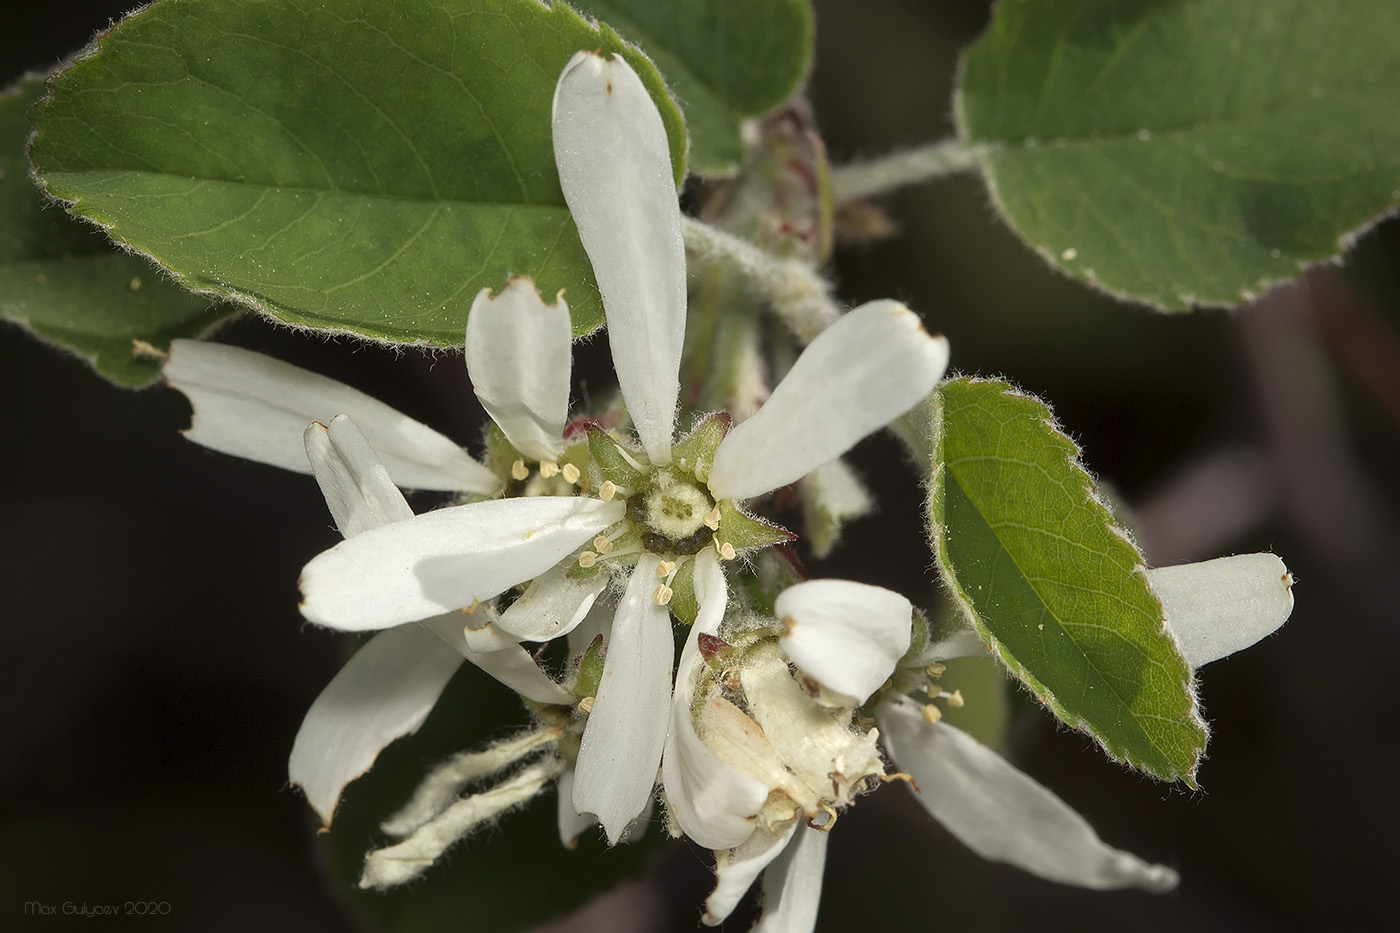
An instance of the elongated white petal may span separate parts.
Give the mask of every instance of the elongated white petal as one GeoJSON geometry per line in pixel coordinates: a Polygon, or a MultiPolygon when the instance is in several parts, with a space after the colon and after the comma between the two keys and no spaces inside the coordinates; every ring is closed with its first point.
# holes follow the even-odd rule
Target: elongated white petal
{"type": "Polygon", "coordinates": [[[788,588],[778,595],[774,612],[787,629],[780,639],[781,647],[793,662],[829,689],[853,698],[859,706],[886,681],[910,645],[912,606],[906,598],[885,588],[841,580],[812,580],[788,588]]]}
{"type": "Polygon", "coordinates": [[[191,428],[184,433],[188,439],[222,452],[303,473],[310,473],[302,436],[311,420],[329,424],[337,414],[348,414],[366,436],[396,484],[405,488],[490,494],[501,486],[497,477],[448,438],[350,386],[255,352],[205,341],[175,340],[163,372],[169,384],[189,397],[195,411],[191,428]]]}
{"type": "Polygon", "coordinates": [[[558,781],[557,820],[561,843],[568,849],[576,849],[580,835],[597,822],[591,814],[579,814],[575,809],[572,798],[574,777],[574,770],[570,768],[560,774],[558,781]]]}
{"type": "Polygon", "coordinates": [[[325,825],[330,827],[343,787],[370,769],[380,751],[394,740],[417,731],[430,712],[463,659],[426,630],[416,626],[402,626],[378,634],[355,653],[309,708],[295,740],[289,762],[289,782],[299,786],[325,825]]]}
{"type": "Polygon", "coordinates": [[[653,602],[658,558],[645,554],[635,568],[615,614],[599,689],[583,734],[577,760],[573,798],[577,811],[595,813],[613,845],[617,843],[629,824],[650,802],[666,736],[674,650],[668,609],[653,602]]]}
{"type": "Polygon", "coordinates": [[[1277,630],[1290,615],[1293,607],[1292,577],[1283,562],[1273,554],[1257,553],[1223,558],[1197,563],[1146,570],[1150,585],[1162,603],[1167,625],[1175,636],[1186,660],[1193,669],[1246,648],[1277,630]]]}
{"type": "Polygon", "coordinates": [[[566,66],[557,85],[553,105],[553,144],[562,190],[595,273],[607,316],[609,341],[620,388],[642,445],[655,464],[669,463],[686,313],[686,268],[679,207],[665,127],[650,95],[625,60],[580,51],[566,66]]]}
{"type": "Polygon", "coordinates": [[[811,933],[815,926],[819,908],[829,832],[804,826],[796,831],[795,838],[765,872],[763,885],[764,907],[762,917],[751,933],[811,933]]]}
{"type": "Polygon", "coordinates": [[[486,618],[479,618],[488,611],[483,607],[471,615],[455,612],[425,620],[420,624],[434,632],[439,638],[487,673],[522,696],[540,703],[572,705],[574,697],[542,671],[528,652],[486,618]],[[467,628],[463,622],[478,628],[467,628]]]}
{"type": "Polygon", "coordinates": [[[541,642],[565,635],[576,627],[585,617],[596,599],[608,583],[608,575],[600,572],[576,581],[568,577],[569,566],[561,563],[553,567],[534,580],[524,592],[497,620],[497,626],[504,632],[521,640],[541,642]]]}
{"type": "Polygon", "coordinates": [[[303,616],[314,623],[349,631],[375,630],[472,606],[546,571],[590,538],[622,517],[624,504],[577,497],[535,497],[488,501],[434,511],[360,534],[317,556],[304,569],[301,580],[303,616]]]}
{"type": "Polygon", "coordinates": [[[761,826],[741,845],[731,849],[716,852],[716,888],[706,900],[703,924],[714,927],[723,922],[740,902],[760,873],[781,854],[792,838],[799,821],[793,820],[778,827],[776,833],[761,826]]]}
{"type": "Polygon", "coordinates": [[[917,316],[898,302],[883,300],[864,304],[845,315],[811,342],[759,412],[730,431],[717,451],[708,482],[712,493],[719,498],[745,499],[786,485],[840,456],[864,437],[883,427],[929,395],[945,372],[950,354],[946,338],[928,336],[917,316]]]}
{"type": "Polygon", "coordinates": [[[888,751],[899,767],[911,774],[919,788],[918,800],[944,827],[984,859],[1007,862],[1049,880],[1094,889],[1138,888],[1159,893],[1176,887],[1178,875],[1168,867],[1149,864],[1131,854],[1105,845],[1085,820],[1058,797],[967,734],[941,721],[931,724],[924,719],[918,704],[905,697],[878,705],[875,718],[888,751]]]}
{"type": "Polygon", "coordinates": [[[304,431],[304,445],[309,463],[339,530],[347,538],[368,530],[412,517],[412,510],[365,438],[347,415],[335,416],[329,426],[314,421],[304,431]]]}
{"type": "Polygon", "coordinates": [[[520,452],[541,462],[555,460],[563,450],[562,433],[568,417],[572,331],[567,303],[559,296],[551,306],[544,303],[531,279],[517,276],[494,298],[488,289],[481,290],[474,301],[466,327],[465,363],[476,394],[486,411],[520,452]]]}
{"type": "Polygon", "coordinates": [[[679,662],[670,715],[670,726],[662,761],[662,778],[668,804],[679,828],[698,844],[716,850],[732,848],[744,842],[754,830],[756,816],[769,796],[766,785],[735,770],[720,760],[700,738],[694,726],[693,711],[696,681],[705,666],[697,644],[700,635],[716,633],[727,603],[726,583],[715,552],[707,548],[697,556],[694,580],[699,609],[679,662]]]}

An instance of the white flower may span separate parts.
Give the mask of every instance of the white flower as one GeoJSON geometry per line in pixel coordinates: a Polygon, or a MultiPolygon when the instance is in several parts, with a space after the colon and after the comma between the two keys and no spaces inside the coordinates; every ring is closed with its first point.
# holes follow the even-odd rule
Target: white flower
{"type": "MultiPolygon", "coordinates": [[[[310,707],[294,743],[289,763],[289,782],[300,787],[328,827],[345,786],[370,768],[380,751],[395,739],[418,730],[464,657],[522,695],[541,703],[572,704],[573,696],[547,677],[523,648],[492,625],[484,608],[479,619],[467,619],[456,613],[382,631],[356,652],[310,707]]],[[[314,422],[305,430],[305,451],[339,529],[349,538],[412,516],[411,510],[363,435],[343,413],[327,426],[314,422]]]]}
{"type": "MultiPolygon", "coordinates": [[[[727,917],[760,873],[764,873],[765,911],[757,930],[801,932],[815,926],[827,836],[837,808],[850,802],[841,784],[887,777],[859,752],[875,735],[849,725],[851,709],[864,703],[892,672],[908,646],[908,605],[898,595],[843,581],[814,581],[784,590],[775,609],[786,629],[779,640],[786,656],[823,689],[815,697],[798,691],[775,703],[772,692],[747,695],[749,718],[720,722],[712,714],[715,680],[691,650],[702,633],[694,632],[679,673],[672,742],[667,749],[665,792],[679,828],[716,852],[718,884],[706,903],[705,923],[713,925],[727,917]],[[791,722],[819,716],[824,709],[836,738],[797,746],[781,737],[791,722]],[[822,774],[824,756],[830,780],[815,808],[796,777],[822,774]],[[697,688],[708,692],[695,714],[697,688]],[[792,708],[805,695],[809,710],[792,708]],[[784,821],[784,804],[795,811],[784,821]],[[823,823],[816,810],[830,810],[823,823]]],[[[1103,844],[1086,821],[1053,793],[907,695],[883,697],[873,708],[880,738],[892,758],[910,775],[921,804],[952,833],[985,859],[1004,861],[1051,880],[1096,889],[1135,887],[1159,893],[1177,885],[1177,873],[1103,844]]],[[[1292,611],[1291,576],[1274,555],[1254,554],[1147,572],[1163,603],[1168,629],[1180,641],[1193,668],[1248,646],[1278,628],[1292,611]]],[[[983,653],[978,640],[960,637],[928,647],[914,663],[983,653]]],[[[729,677],[739,676],[747,692],[755,679],[744,660],[726,660],[729,677]]],[[[759,649],[757,670],[787,672],[774,666],[771,647],[759,649]]]]}
{"type": "MultiPolygon", "coordinates": [[[[168,382],[191,398],[195,416],[187,437],[214,449],[316,476],[339,528],[347,539],[414,516],[396,485],[479,495],[499,493],[502,480],[445,437],[349,386],[250,351],[212,343],[176,340],[164,369],[168,382]],[[361,423],[379,449],[360,432],[361,423]]],[[[356,653],[310,708],[294,746],[289,767],[291,782],[300,786],[326,825],[330,825],[344,785],[366,771],[389,741],[417,730],[464,656],[528,699],[547,704],[572,704],[574,698],[545,675],[513,638],[496,626],[489,606],[468,616],[453,612],[400,626],[389,620],[362,628],[388,628],[356,653]]],[[[545,305],[528,279],[520,278],[494,297],[484,290],[477,296],[469,330],[478,343],[501,347],[501,355],[468,360],[478,396],[516,449],[547,462],[560,452],[568,402],[569,319],[566,304],[545,305]],[[544,372],[532,374],[518,364],[525,343],[544,372]]],[[[553,514],[567,514],[582,503],[572,497],[557,499],[553,514]]]]}
{"type": "MultiPolygon", "coordinates": [[[[540,641],[567,633],[605,587],[610,575],[589,569],[606,564],[623,575],[634,562],[615,612],[602,679],[583,738],[572,785],[575,807],[596,814],[614,843],[650,800],[666,736],[673,653],[668,602],[686,563],[707,567],[755,543],[733,535],[756,524],[731,503],[771,491],[830,461],[928,395],[947,366],[947,341],[925,335],[916,316],[895,302],[873,302],[850,313],[809,346],[760,412],[719,440],[724,423],[712,421],[684,456],[674,442],[679,366],[685,322],[685,256],[665,130],[650,96],[626,63],[580,52],[563,70],[554,101],[554,145],[563,190],[592,263],[609,319],[609,340],[619,384],[642,450],[633,452],[599,435],[593,458],[597,497],[512,499],[439,510],[356,537],[314,559],[303,572],[304,615],[314,622],[352,631],[399,624],[474,605],[527,581],[535,581],[498,622],[511,636],[540,641]]],[[[535,403],[530,385],[507,376],[491,384],[515,397],[486,404],[499,421],[507,411],[519,412],[521,428],[500,425],[522,451],[525,428],[549,407],[535,403]]],[[[468,350],[502,366],[506,358],[469,333],[468,350]]],[[[723,593],[722,578],[698,600],[700,612],[723,593]]]]}

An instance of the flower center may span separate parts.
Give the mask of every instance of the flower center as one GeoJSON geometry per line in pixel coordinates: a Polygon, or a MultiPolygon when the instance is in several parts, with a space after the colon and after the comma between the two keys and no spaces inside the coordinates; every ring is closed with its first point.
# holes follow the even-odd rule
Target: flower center
{"type": "Polygon", "coordinates": [[[688,481],[679,479],[668,473],[659,473],[657,483],[652,489],[635,494],[627,501],[627,518],[641,529],[643,548],[659,554],[694,555],[711,542],[714,531],[714,502],[703,489],[688,481]]]}

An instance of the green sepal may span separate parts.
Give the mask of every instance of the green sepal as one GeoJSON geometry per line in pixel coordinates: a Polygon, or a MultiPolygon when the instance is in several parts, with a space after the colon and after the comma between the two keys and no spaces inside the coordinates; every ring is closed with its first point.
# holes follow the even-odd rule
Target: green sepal
{"type": "Polygon", "coordinates": [[[590,425],[587,430],[589,452],[600,483],[609,480],[619,487],[636,492],[641,485],[645,475],[643,471],[649,468],[649,459],[641,452],[628,449],[625,454],[620,444],[601,427],[590,425]],[[629,458],[643,468],[638,469],[629,458]]]}
{"type": "Polygon", "coordinates": [[[715,453],[731,427],[732,419],[727,412],[719,412],[704,417],[687,436],[675,444],[672,449],[672,463],[675,468],[691,473],[700,482],[707,483],[710,469],[714,460],[715,453]]]}
{"type": "Polygon", "coordinates": [[[777,524],[748,513],[731,500],[721,500],[716,504],[720,514],[720,523],[714,537],[721,543],[728,543],[740,552],[789,542],[796,539],[797,535],[777,524]]]}
{"type": "Polygon", "coordinates": [[[511,443],[495,421],[489,421],[485,433],[485,465],[489,468],[507,485],[520,482],[510,475],[513,464],[519,460],[528,460],[511,443]]]}
{"type": "Polygon", "coordinates": [[[695,593],[694,582],[695,560],[685,560],[680,564],[670,585],[673,592],[670,603],[671,612],[682,623],[689,626],[694,624],[698,615],[698,601],[695,593]]]}
{"type": "Polygon", "coordinates": [[[605,655],[603,636],[598,634],[579,658],[577,677],[572,690],[578,698],[596,696],[600,685],[604,667],[605,655]]]}
{"type": "Polygon", "coordinates": [[[1094,737],[1112,757],[1166,780],[1182,780],[1192,786],[1207,733],[1193,691],[1192,673],[1165,627],[1162,608],[1142,572],[1143,558],[1095,494],[1093,481],[1077,460],[1079,449],[1058,429],[1046,405],[1003,382],[959,378],[941,386],[933,413],[934,472],[929,501],[930,540],[949,594],[997,658],[1061,721],[1094,737]]]}

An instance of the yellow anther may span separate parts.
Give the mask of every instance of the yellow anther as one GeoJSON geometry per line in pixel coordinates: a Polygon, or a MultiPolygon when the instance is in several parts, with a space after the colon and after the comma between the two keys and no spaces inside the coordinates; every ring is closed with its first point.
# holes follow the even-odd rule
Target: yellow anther
{"type": "Polygon", "coordinates": [[[546,479],[552,478],[560,473],[560,467],[555,461],[542,461],[540,464],[540,476],[546,479]]]}
{"type": "Polygon", "coordinates": [[[656,569],[656,575],[660,578],[665,579],[672,575],[675,569],[675,562],[671,561],[661,560],[656,569]]]}
{"type": "Polygon", "coordinates": [[[585,569],[593,567],[597,563],[598,555],[594,551],[586,550],[580,554],[578,562],[580,567],[585,569]]]}
{"type": "Polygon", "coordinates": [[[616,485],[610,480],[602,483],[599,489],[599,496],[602,501],[607,502],[611,501],[614,497],[616,493],[616,485]]]}
{"type": "Polygon", "coordinates": [[[580,713],[585,715],[590,714],[595,702],[595,697],[590,696],[582,698],[577,705],[577,708],[580,713]]]}
{"type": "Polygon", "coordinates": [[[652,595],[653,601],[659,606],[667,606],[673,597],[673,590],[668,586],[663,583],[657,586],[652,595]]]}
{"type": "Polygon", "coordinates": [[[961,694],[960,690],[955,690],[951,695],[946,698],[949,706],[953,708],[961,708],[966,704],[961,694]]]}
{"type": "Polygon", "coordinates": [[[529,471],[523,459],[517,459],[512,465],[510,472],[511,477],[518,481],[524,481],[529,475],[529,471]]]}
{"type": "Polygon", "coordinates": [[[936,662],[926,667],[926,673],[931,677],[938,678],[946,671],[946,665],[936,662]]]}
{"type": "Polygon", "coordinates": [[[717,540],[716,545],[716,549],[721,559],[726,560],[733,560],[736,556],[736,552],[732,544],[728,542],[719,543],[717,540]]]}
{"type": "Polygon", "coordinates": [[[598,535],[593,542],[594,547],[599,554],[609,554],[613,549],[613,544],[611,540],[604,535],[598,535]]]}
{"type": "Polygon", "coordinates": [[[942,711],[936,706],[930,703],[923,706],[922,711],[923,718],[930,724],[936,724],[942,717],[942,711]]]}
{"type": "Polygon", "coordinates": [[[566,463],[561,469],[561,474],[565,481],[572,485],[577,483],[581,476],[581,472],[577,466],[571,463],[566,463]]]}
{"type": "Polygon", "coordinates": [[[716,507],[702,517],[703,523],[712,530],[718,530],[720,523],[720,510],[716,507]]]}

